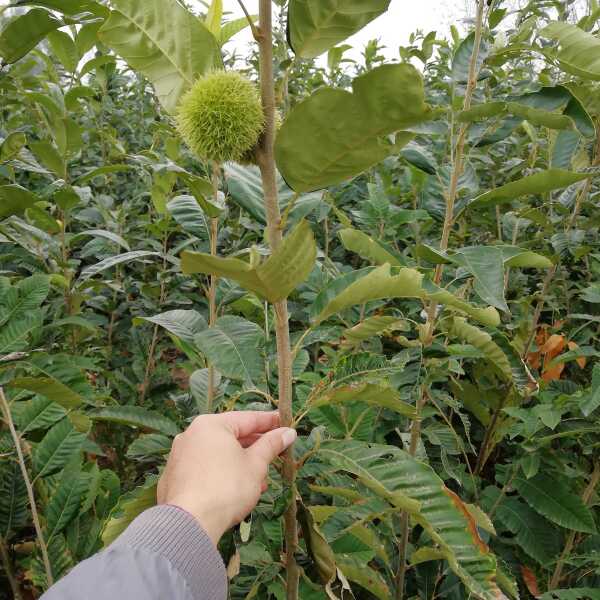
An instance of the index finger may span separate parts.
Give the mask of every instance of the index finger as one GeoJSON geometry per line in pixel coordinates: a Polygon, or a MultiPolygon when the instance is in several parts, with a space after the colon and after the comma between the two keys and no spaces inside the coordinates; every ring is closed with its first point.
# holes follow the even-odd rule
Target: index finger
{"type": "Polygon", "coordinates": [[[265,433],[270,431],[279,427],[280,419],[278,411],[267,412],[263,411],[232,411],[218,415],[219,420],[233,432],[237,439],[244,438],[251,435],[265,433]]]}

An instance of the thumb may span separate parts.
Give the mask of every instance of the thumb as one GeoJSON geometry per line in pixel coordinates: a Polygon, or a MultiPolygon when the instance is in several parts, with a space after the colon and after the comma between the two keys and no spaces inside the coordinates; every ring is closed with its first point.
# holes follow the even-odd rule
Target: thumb
{"type": "Polygon", "coordinates": [[[247,449],[248,453],[255,458],[259,459],[264,463],[268,465],[280,454],[293,444],[297,437],[296,430],[289,428],[278,428],[262,435],[258,440],[247,449]]]}

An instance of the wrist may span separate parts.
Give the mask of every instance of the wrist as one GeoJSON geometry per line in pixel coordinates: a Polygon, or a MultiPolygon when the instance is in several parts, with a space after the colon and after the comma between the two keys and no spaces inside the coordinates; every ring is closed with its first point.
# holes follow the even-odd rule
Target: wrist
{"type": "Polygon", "coordinates": [[[216,548],[220,540],[229,527],[229,524],[225,522],[221,511],[215,508],[210,508],[206,506],[202,506],[197,502],[191,502],[184,498],[173,498],[168,501],[168,505],[173,506],[187,513],[195,519],[198,524],[208,536],[216,548]]]}

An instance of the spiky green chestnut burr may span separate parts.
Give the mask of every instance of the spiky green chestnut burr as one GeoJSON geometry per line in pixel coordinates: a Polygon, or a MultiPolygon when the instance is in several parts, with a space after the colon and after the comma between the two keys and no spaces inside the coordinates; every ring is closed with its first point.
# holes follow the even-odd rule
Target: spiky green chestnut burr
{"type": "Polygon", "coordinates": [[[264,128],[264,116],[258,91],[255,85],[244,76],[234,71],[216,71],[200,78],[181,100],[177,116],[178,130],[189,147],[201,158],[221,163],[229,161],[240,161],[255,147],[264,128]]]}

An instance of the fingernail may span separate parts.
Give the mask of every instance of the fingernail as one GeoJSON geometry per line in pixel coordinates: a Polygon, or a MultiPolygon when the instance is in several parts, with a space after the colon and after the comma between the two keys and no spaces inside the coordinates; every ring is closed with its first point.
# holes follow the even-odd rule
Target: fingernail
{"type": "Polygon", "coordinates": [[[284,447],[284,449],[286,449],[292,445],[295,441],[297,437],[297,432],[293,429],[290,428],[283,432],[282,436],[284,447]]]}

